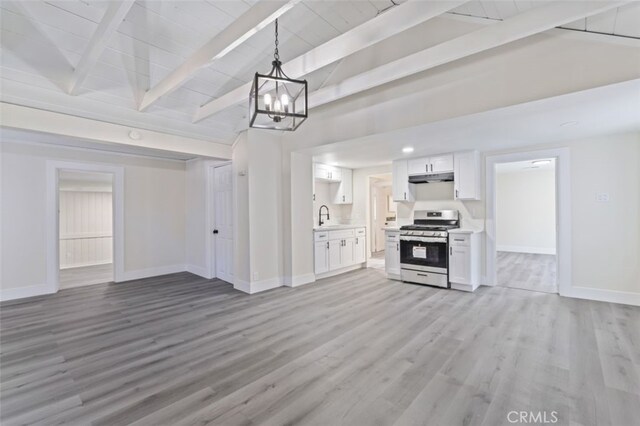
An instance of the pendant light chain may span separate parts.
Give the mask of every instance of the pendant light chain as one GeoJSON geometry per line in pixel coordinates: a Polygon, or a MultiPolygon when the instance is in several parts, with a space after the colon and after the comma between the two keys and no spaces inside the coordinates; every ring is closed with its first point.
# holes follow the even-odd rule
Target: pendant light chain
{"type": "Polygon", "coordinates": [[[275,22],[275,44],[274,59],[279,62],[280,62],[280,60],[278,48],[279,43],[278,36],[278,19],[276,19],[275,22]]]}

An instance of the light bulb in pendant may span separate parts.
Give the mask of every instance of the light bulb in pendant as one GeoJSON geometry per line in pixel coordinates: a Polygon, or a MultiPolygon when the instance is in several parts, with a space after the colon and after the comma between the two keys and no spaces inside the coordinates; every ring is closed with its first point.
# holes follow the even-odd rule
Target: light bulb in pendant
{"type": "Polygon", "coordinates": [[[264,97],[265,110],[270,111],[272,106],[271,103],[272,103],[272,99],[270,94],[265,94],[264,97]]]}
{"type": "Polygon", "coordinates": [[[281,99],[281,103],[284,109],[284,112],[287,113],[289,112],[289,98],[287,94],[282,94],[281,99]]]}
{"type": "Polygon", "coordinates": [[[276,99],[274,103],[274,111],[279,113],[280,112],[282,111],[281,102],[279,99],[276,99]]]}

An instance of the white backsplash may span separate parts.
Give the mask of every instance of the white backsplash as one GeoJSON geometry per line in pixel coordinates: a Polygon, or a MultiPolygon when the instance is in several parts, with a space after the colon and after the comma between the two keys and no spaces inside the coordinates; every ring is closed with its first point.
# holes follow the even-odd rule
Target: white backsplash
{"type": "Polygon", "coordinates": [[[482,229],[484,226],[484,220],[485,210],[483,201],[458,201],[453,199],[453,182],[441,182],[437,183],[418,184],[415,188],[416,201],[413,203],[398,203],[398,225],[401,226],[413,223],[413,212],[416,210],[441,210],[445,209],[458,210],[461,218],[461,227],[466,228],[482,229]]]}
{"type": "MultiPolygon", "coordinates": [[[[333,204],[333,199],[331,196],[330,184],[326,182],[315,181],[315,200],[313,203],[313,220],[314,226],[318,226],[318,215],[319,209],[322,205],[326,205],[329,208],[330,218],[327,222],[326,216],[323,215],[323,220],[325,225],[331,225],[350,224],[350,214],[351,208],[347,205],[333,204]]],[[[324,208],[322,213],[325,213],[324,208]]]]}

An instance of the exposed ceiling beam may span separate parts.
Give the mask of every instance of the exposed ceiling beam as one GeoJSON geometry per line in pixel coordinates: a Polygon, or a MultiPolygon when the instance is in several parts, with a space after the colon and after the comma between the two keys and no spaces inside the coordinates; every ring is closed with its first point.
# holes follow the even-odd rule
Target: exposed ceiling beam
{"type": "Polygon", "coordinates": [[[72,75],[69,85],[69,93],[74,95],[77,94],[83,82],[98,60],[111,37],[115,32],[133,5],[136,0],[124,0],[120,1],[115,1],[110,3],[102,19],[99,24],[72,75]]]}
{"type": "Polygon", "coordinates": [[[558,26],[621,6],[629,1],[607,1],[567,2],[563,1],[535,8],[512,17],[423,50],[346,79],[340,83],[320,89],[311,94],[309,98],[309,108],[317,107],[378,86],[478,53],[554,28],[558,26]]]}
{"type": "Polygon", "coordinates": [[[159,99],[182,85],[198,70],[221,58],[292,8],[302,0],[275,1],[271,0],[260,0],[248,10],[208,42],[201,47],[182,64],[152,88],[146,92],[139,108],[143,112],[159,99]]]}
{"type": "Polygon", "coordinates": [[[66,138],[92,141],[110,145],[116,148],[121,147],[146,149],[222,159],[231,159],[232,150],[230,145],[198,139],[190,138],[126,126],[33,108],[0,102],[0,115],[2,119],[0,127],[61,136],[66,138]]]}
{"type": "MultiPolygon", "coordinates": [[[[456,0],[433,2],[429,2],[414,0],[403,4],[388,11],[340,35],[284,64],[283,69],[290,78],[299,78],[332,63],[435,17],[436,17],[470,0],[456,0]]],[[[195,123],[229,107],[246,101],[251,88],[251,81],[209,102],[198,109],[194,117],[195,123]]]]}

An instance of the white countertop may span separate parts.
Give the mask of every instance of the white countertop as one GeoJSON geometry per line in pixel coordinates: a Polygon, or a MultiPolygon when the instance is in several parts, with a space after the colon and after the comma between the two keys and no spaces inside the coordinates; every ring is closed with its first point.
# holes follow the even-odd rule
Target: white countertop
{"type": "Polygon", "coordinates": [[[482,233],[483,229],[463,228],[454,228],[456,229],[452,229],[448,230],[448,233],[453,234],[469,234],[482,233]]]}
{"type": "Polygon", "coordinates": [[[397,232],[401,229],[400,228],[399,226],[385,226],[381,228],[382,230],[387,231],[397,232]]]}
{"type": "Polygon", "coordinates": [[[314,232],[318,232],[336,230],[352,229],[359,228],[363,228],[366,226],[362,224],[349,224],[351,225],[343,224],[345,225],[342,224],[338,225],[329,225],[318,227],[320,226],[316,226],[313,228],[314,232]]]}

